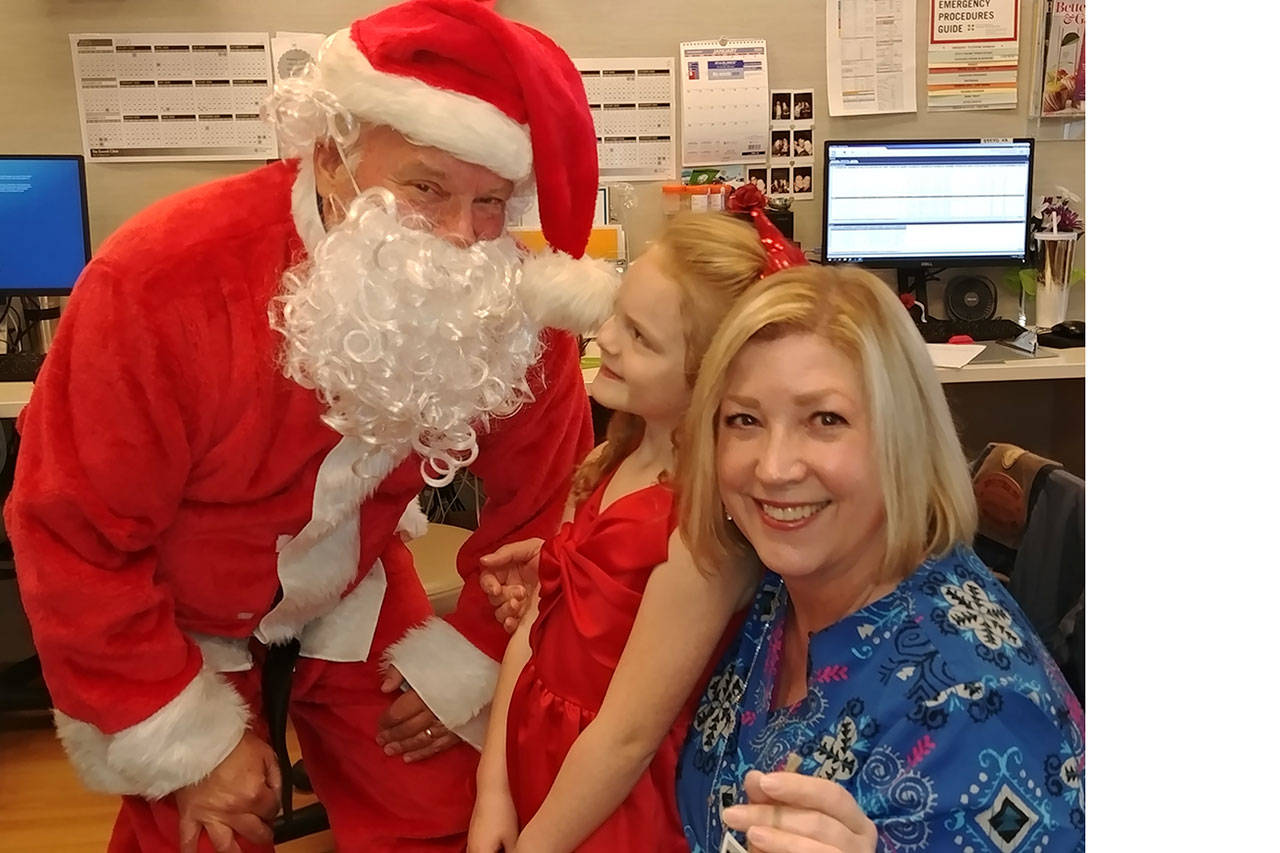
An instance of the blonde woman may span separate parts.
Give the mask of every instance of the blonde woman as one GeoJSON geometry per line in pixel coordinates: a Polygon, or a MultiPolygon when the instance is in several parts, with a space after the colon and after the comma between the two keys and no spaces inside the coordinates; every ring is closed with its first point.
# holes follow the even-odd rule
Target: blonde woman
{"type": "Polygon", "coordinates": [[[478,796],[469,839],[471,851],[684,850],[686,846],[674,801],[675,766],[693,707],[732,614],[750,603],[755,579],[744,573],[717,578],[697,571],[676,529],[675,502],[666,474],[674,468],[673,436],[687,409],[697,367],[716,327],[740,294],[781,264],[804,260],[788,252],[775,228],[766,244],[752,227],[725,216],[702,214],[677,219],[625,275],[612,316],[598,333],[603,362],[592,389],[595,399],[615,412],[604,445],[581,466],[561,531],[545,543],[536,539],[510,545],[482,560],[495,574],[522,563],[536,569],[540,590],[508,643],[478,773],[478,796]]]}
{"type": "Polygon", "coordinates": [[[701,698],[681,758],[677,798],[692,851],[719,851],[726,835],[744,832],[753,850],[1046,851],[1083,849],[1083,716],[1078,703],[1018,606],[970,550],[976,515],[970,482],[950,414],[921,338],[889,287],[862,270],[804,266],[782,272],[750,290],[726,319],[705,355],[685,425],[677,477],[682,531],[698,566],[718,577],[738,577],[761,565],[766,571],[749,616],[701,698]]]}

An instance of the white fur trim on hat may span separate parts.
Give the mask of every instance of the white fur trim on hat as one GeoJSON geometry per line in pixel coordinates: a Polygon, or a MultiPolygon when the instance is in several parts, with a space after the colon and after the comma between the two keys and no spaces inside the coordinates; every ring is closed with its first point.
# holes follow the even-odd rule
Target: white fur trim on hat
{"type": "Polygon", "coordinates": [[[57,733],[71,761],[87,787],[108,793],[140,795],[154,800],[205,778],[238,744],[251,716],[243,699],[224,678],[205,668],[173,699],[148,718],[111,736],[91,724],[54,710],[57,733]]]}
{"type": "Polygon", "coordinates": [[[496,689],[499,664],[477,648],[444,619],[433,616],[421,625],[410,630],[384,654],[384,665],[393,665],[443,724],[477,749],[481,748],[487,723],[488,709],[496,689]]]}
{"type": "Polygon", "coordinates": [[[520,181],[532,172],[532,147],[528,129],[488,102],[473,96],[431,86],[414,78],[376,70],[351,38],[349,29],[342,29],[330,36],[319,54],[318,65],[322,87],[333,95],[343,107],[362,119],[390,126],[416,143],[437,147],[465,161],[486,167],[505,179],[520,181]]]}
{"type": "Polygon", "coordinates": [[[527,258],[522,265],[521,277],[517,293],[528,314],[544,326],[563,329],[578,334],[593,332],[610,316],[620,279],[616,267],[608,261],[586,257],[575,259],[564,253],[548,250],[527,258]]]}

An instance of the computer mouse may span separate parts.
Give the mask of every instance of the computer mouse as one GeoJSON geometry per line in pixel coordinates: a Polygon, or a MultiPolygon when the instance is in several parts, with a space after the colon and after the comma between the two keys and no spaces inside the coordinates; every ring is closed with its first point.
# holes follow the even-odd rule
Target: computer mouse
{"type": "Polygon", "coordinates": [[[1076,320],[1067,320],[1052,327],[1050,331],[1053,335],[1059,336],[1063,338],[1081,340],[1085,340],[1085,322],[1082,320],[1076,320]]]}

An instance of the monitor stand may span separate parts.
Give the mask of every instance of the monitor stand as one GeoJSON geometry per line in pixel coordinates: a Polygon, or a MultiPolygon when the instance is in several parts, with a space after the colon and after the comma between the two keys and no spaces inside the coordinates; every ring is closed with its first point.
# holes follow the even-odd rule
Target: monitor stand
{"type": "Polygon", "coordinates": [[[37,352],[48,353],[61,315],[61,297],[40,296],[36,298],[36,309],[29,313],[32,321],[38,321],[35,331],[37,352]]]}
{"type": "Polygon", "coordinates": [[[928,312],[927,283],[931,280],[939,280],[934,269],[922,267],[898,268],[897,272],[898,294],[912,293],[917,303],[921,306],[926,318],[930,316],[928,312]]]}
{"type": "Polygon", "coordinates": [[[61,298],[53,296],[23,296],[17,297],[21,315],[21,325],[27,327],[20,340],[10,341],[4,351],[9,352],[19,351],[47,355],[61,314],[61,298]]]}

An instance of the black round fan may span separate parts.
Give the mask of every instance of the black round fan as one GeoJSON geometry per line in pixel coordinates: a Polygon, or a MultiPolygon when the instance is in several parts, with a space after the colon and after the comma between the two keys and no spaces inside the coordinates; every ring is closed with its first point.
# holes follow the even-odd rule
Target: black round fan
{"type": "Polygon", "coordinates": [[[983,276],[968,275],[954,278],[947,283],[944,292],[944,304],[946,313],[949,318],[957,320],[980,320],[994,318],[997,308],[997,291],[991,280],[983,276]]]}

